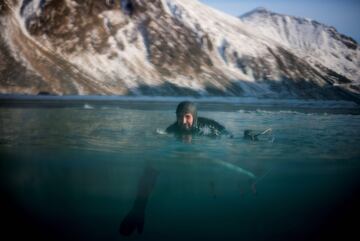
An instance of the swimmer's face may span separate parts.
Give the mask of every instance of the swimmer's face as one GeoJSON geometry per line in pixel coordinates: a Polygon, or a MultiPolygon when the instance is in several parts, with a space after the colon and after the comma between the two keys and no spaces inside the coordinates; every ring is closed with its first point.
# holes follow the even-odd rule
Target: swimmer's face
{"type": "Polygon", "coordinates": [[[181,129],[188,131],[191,130],[193,123],[193,115],[190,113],[186,113],[182,115],[179,115],[177,118],[178,125],[182,128],[181,129]]]}

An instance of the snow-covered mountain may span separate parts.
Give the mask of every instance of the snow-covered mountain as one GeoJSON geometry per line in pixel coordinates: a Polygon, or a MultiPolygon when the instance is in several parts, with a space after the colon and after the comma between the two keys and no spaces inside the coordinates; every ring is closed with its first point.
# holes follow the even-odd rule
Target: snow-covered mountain
{"type": "Polygon", "coordinates": [[[287,48],[292,50],[297,55],[305,59],[315,67],[326,67],[358,83],[360,82],[360,61],[359,48],[357,42],[351,38],[340,33],[333,27],[330,27],[313,20],[303,18],[293,17],[272,12],[264,8],[258,8],[240,17],[242,21],[260,33],[278,42],[287,48]]]}
{"type": "Polygon", "coordinates": [[[308,21],[286,16],[282,16],[289,24],[277,24],[278,19],[273,20],[273,14],[259,9],[239,19],[225,14],[194,0],[119,0],[5,0],[0,3],[0,93],[102,94],[129,95],[195,95],[244,96],[282,98],[350,99],[359,94],[359,45],[349,38],[339,34],[335,30],[319,24],[325,30],[311,31],[303,24],[308,21]],[[312,49],[314,40],[318,40],[317,45],[316,54],[312,49]],[[324,36],[323,41],[327,41],[325,47],[320,40],[319,33],[324,36]],[[268,24],[260,25],[263,21],[268,24]]]}

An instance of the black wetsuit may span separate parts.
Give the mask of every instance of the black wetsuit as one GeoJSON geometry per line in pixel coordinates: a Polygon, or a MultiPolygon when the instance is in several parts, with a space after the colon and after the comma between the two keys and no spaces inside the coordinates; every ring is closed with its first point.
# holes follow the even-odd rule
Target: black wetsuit
{"type": "Polygon", "coordinates": [[[191,129],[192,130],[186,131],[182,130],[178,123],[176,122],[169,126],[166,130],[167,133],[172,133],[176,135],[189,135],[189,134],[206,136],[215,137],[219,137],[222,135],[227,135],[232,136],[226,129],[226,128],[214,120],[202,117],[198,117],[196,121],[195,127],[194,125],[191,129]]]}

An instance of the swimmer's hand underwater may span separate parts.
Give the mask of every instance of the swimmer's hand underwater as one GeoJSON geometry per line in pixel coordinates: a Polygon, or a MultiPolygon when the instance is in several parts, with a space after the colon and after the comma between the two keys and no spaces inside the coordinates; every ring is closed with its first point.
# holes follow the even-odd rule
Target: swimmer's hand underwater
{"type": "Polygon", "coordinates": [[[158,171],[151,167],[147,166],[144,171],[143,175],[141,177],[139,182],[137,195],[135,201],[131,210],[125,217],[120,225],[119,230],[120,234],[127,236],[131,235],[136,229],[140,235],[143,231],[144,227],[145,211],[149,197],[155,185],[156,180],[158,175],[158,171]]]}

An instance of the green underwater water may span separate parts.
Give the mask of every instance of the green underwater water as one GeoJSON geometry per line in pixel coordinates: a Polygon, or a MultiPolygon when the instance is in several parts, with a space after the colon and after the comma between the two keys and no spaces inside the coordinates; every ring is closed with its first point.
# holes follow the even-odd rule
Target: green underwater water
{"type": "Polygon", "coordinates": [[[195,137],[189,142],[164,134],[163,130],[175,120],[175,103],[160,103],[138,102],[133,105],[124,104],[117,106],[90,105],[55,108],[5,108],[0,108],[0,170],[4,217],[10,234],[15,237],[24,236],[28,238],[70,240],[283,240],[321,239],[337,235],[350,235],[354,228],[347,219],[358,215],[356,205],[360,183],[360,115],[340,114],[321,112],[281,110],[236,109],[225,103],[217,103],[215,108],[209,104],[203,103],[199,105],[199,115],[217,120],[233,133],[234,138],[223,137],[218,139],[203,137],[195,137]],[[243,130],[248,129],[261,131],[272,128],[272,137],[257,141],[243,139],[243,130]]]}

